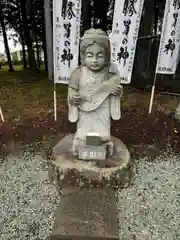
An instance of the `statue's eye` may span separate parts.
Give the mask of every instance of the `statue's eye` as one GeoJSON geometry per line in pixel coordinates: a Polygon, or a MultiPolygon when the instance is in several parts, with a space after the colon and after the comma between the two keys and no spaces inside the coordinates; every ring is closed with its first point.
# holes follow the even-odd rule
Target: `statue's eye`
{"type": "Polygon", "coordinates": [[[104,58],[104,56],[102,55],[98,55],[99,58],[104,58]]]}
{"type": "Polygon", "coordinates": [[[93,57],[93,54],[91,53],[87,53],[86,56],[89,57],[93,57]]]}
{"type": "Polygon", "coordinates": [[[100,53],[96,56],[98,56],[98,58],[104,58],[104,54],[102,53],[100,53]]]}

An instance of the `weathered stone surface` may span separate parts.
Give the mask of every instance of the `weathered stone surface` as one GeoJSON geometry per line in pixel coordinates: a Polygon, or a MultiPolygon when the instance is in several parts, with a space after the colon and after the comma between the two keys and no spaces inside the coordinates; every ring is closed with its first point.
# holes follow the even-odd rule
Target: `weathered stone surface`
{"type": "Polygon", "coordinates": [[[98,133],[87,133],[86,138],[86,145],[97,146],[103,145],[102,144],[102,142],[100,137],[98,133]]]}
{"type": "Polygon", "coordinates": [[[118,232],[117,225],[116,201],[113,189],[103,188],[105,189],[80,190],[70,191],[63,194],[59,208],[57,212],[56,221],[53,230],[51,238],[61,236],[73,236],[96,237],[105,237],[116,238],[118,232]]]}
{"type": "Polygon", "coordinates": [[[73,134],[65,137],[57,144],[53,150],[52,157],[49,161],[49,176],[52,182],[56,183],[60,187],[70,186],[74,186],[82,188],[103,187],[111,187],[116,188],[123,187],[127,187],[130,182],[131,178],[131,165],[130,156],[129,152],[126,147],[122,142],[122,141],[116,138],[113,138],[115,152],[113,157],[99,162],[103,162],[103,164],[100,168],[96,161],[86,162],[76,159],[72,154],[72,148],[73,134]]]}
{"type": "Polygon", "coordinates": [[[72,235],[66,236],[57,235],[55,236],[56,235],[53,236],[48,238],[47,240],[117,240],[120,238],[116,237],[98,237],[92,236],[94,237],[90,236],[70,236],[72,235]]]}

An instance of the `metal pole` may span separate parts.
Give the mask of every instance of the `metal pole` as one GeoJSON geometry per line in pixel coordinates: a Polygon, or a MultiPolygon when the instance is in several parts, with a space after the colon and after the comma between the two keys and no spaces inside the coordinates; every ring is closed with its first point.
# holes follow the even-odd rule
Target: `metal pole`
{"type": "Polygon", "coordinates": [[[176,73],[174,73],[173,78],[174,81],[176,77],[176,73]]]}

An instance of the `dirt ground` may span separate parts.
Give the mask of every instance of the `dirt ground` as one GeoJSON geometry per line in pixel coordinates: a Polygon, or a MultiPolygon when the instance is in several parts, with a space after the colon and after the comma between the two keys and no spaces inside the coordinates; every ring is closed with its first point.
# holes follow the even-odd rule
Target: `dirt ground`
{"type": "MultiPolygon", "coordinates": [[[[153,111],[151,115],[148,115],[149,93],[137,91],[138,90],[128,89],[125,93],[122,103],[122,118],[118,121],[112,121],[112,135],[113,135],[121,139],[127,146],[130,150],[133,156],[148,156],[152,157],[158,155],[162,151],[167,150],[180,151],[180,124],[175,121],[172,116],[172,109],[177,105],[177,100],[173,97],[156,94],[155,103],[153,107],[153,111]]],[[[0,124],[0,132],[1,150],[4,154],[16,151],[22,146],[27,143],[30,143],[35,141],[42,142],[45,140],[53,138],[55,141],[59,141],[66,134],[74,132],[76,128],[75,124],[68,123],[68,108],[65,102],[58,104],[57,122],[54,122],[53,109],[49,110],[41,108],[41,112],[33,110],[33,117],[30,117],[30,112],[28,117],[18,120],[15,118],[0,124]]]]}
{"type": "MultiPolygon", "coordinates": [[[[63,136],[69,133],[74,132],[76,128],[75,124],[70,124],[67,117],[68,111],[66,100],[67,86],[58,84],[57,87],[57,122],[54,122],[53,101],[53,83],[47,80],[47,74],[43,71],[37,74],[35,79],[29,71],[18,68],[15,72],[10,73],[5,69],[1,69],[0,74],[0,105],[2,108],[5,120],[3,124],[0,119],[0,155],[15,152],[27,143],[48,143],[50,150],[55,143],[59,141],[63,136]]],[[[112,134],[122,140],[130,150],[133,156],[140,155],[153,156],[157,155],[162,151],[167,150],[180,151],[180,124],[175,121],[172,116],[172,112],[176,109],[177,103],[177,98],[173,96],[163,95],[156,91],[154,100],[153,111],[151,115],[148,114],[148,109],[150,97],[150,89],[146,89],[142,91],[125,86],[124,93],[121,103],[122,109],[122,118],[118,121],[112,121],[112,134]]]]}

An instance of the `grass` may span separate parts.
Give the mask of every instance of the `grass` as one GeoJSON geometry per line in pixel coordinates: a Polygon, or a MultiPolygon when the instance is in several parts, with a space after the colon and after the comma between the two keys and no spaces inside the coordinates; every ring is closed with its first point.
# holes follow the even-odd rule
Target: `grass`
{"type": "MultiPolygon", "coordinates": [[[[53,112],[53,90],[54,86],[53,82],[48,80],[46,71],[42,70],[34,75],[32,73],[30,70],[22,70],[24,69],[20,66],[15,67],[15,72],[8,72],[8,69],[4,67],[0,70],[0,104],[2,108],[4,116],[6,121],[10,121],[14,120],[19,121],[28,118],[36,117],[42,115],[53,112]]],[[[139,107],[143,108],[148,112],[149,101],[150,97],[150,92],[145,92],[139,91],[135,89],[127,89],[125,86],[124,97],[122,100],[122,108],[134,108],[139,107]]],[[[177,104],[177,100],[176,97],[162,95],[156,92],[154,102],[154,109],[160,109],[164,111],[171,111],[175,109],[177,104]]],[[[62,103],[66,102],[67,89],[67,85],[61,84],[57,84],[57,107],[61,107],[62,103]]]]}
{"type": "MultiPolygon", "coordinates": [[[[14,72],[8,72],[8,68],[2,68],[0,71],[0,81],[1,105],[5,119],[9,120],[20,117],[24,119],[25,118],[35,116],[49,112],[53,112],[53,92],[54,86],[53,82],[49,81],[46,73],[42,70],[34,76],[30,70],[23,70],[22,67],[16,67],[14,72]]],[[[63,100],[66,99],[67,89],[67,85],[57,84],[57,105],[62,103],[63,100]]]]}

